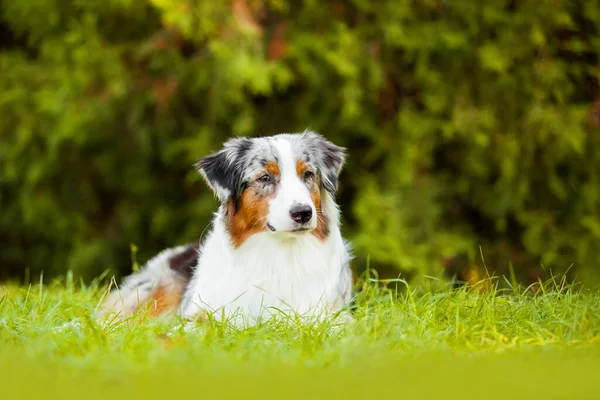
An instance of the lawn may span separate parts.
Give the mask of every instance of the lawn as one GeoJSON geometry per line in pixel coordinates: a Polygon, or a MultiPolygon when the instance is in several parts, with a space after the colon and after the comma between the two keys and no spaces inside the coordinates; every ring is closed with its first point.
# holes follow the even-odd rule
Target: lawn
{"type": "Polygon", "coordinates": [[[240,331],[216,323],[204,325],[202,333],[183,333],[181,321],[174,319],[146,319],[141,315],[130,321],[102,326],[90,318],[103,290],[97,286],[76,285],[68,280],[57,284],[0,287],[0,399],[16,399],[33,397],[103,399],[118,396],[171,399],[180,394],[200,398],[315,398],[478,398],[528,398],[600,399],[600,298],[597,291],[569,286],[553,281],[535,287],[503,290],[494,289],[496,281],[488,281],[474,289],[405,288],[398,294],[369,283],[357,300],[354,322],[335,332],[324,325],[301,326],[290,320],[240,331]]]}

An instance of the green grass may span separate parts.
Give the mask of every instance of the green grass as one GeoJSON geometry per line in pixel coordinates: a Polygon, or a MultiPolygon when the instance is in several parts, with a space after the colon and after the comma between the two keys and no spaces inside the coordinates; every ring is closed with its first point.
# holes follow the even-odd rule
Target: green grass
{"type": "Polygon", "coordinates": [[[323,326],[305,326],[276,323],[236,332],[221,324],[207,325],[203,333],[183,334],[180,321],[172,319],[137,320],[103,327],[90,318],[101,295],[101,288],[59,284],[44,286],[0,288],[0,395],[4,400],[34,397],[66,398],[110,398],[117,396],[172,399],[179,395],[197,398],[311,398],[318,397],[341,398],[520,398],[600,399],[600,296],[594,291],[575,288],[552,282],[528,289],[478,291],[462,289],[406,290],[399,296],[370,284],[358,299],[355,321],[336,334],[323,326]],[[173,340],[167,345],[162,336],[169,332],[173,340]],[[80,325],[64,325],[76,320],[80,325]]]}

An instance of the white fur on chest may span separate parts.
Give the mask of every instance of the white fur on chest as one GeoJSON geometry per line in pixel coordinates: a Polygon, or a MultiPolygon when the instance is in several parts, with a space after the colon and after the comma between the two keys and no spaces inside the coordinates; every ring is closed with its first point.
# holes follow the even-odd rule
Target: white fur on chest
{"type": "Polygon", "coordinates": [[[181,311],[182,316],[189,318],[201,311],[213,312],[213,317],[219,320],[224,316],[237,324],[246,323],[252,324],[263,318],[279,312],[299,314],[305,316],[319,316],[329,311],[336,311],[346,302],[350,284],[349,256],[338,228],[334,226],[325,242],[310,234],[292,238],[281,238],[266,232],[252,236],[238,249],[233,249],[221,218],[216,217],[214,228],[202,251],[197,269],[185,295],[181,311]]]}

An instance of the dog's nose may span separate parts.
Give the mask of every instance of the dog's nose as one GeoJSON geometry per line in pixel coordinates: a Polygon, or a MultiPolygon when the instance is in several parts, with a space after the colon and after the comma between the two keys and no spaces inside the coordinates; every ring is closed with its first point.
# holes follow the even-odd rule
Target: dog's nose
{"type": "Polygon", "coordinates": [[[293,220],[298,223],[304,224],[308,222],[312,217],[312,209],[310,205],[294,205],[290,210],[290,215],[293,220]]]}

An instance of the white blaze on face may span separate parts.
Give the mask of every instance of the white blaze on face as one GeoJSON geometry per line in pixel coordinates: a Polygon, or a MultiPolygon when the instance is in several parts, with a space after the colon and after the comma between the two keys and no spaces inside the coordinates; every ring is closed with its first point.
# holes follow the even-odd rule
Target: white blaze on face
{"type": "Polygon", "coordinates": [[[301,225],[295,222],[290,215],[290,210],[293,206],[302,205],[309,205],[312,210],[312,217],[310,221],[302,227],[313,229],[317,226],[316,210],[307,187],[305,183],[301,180],[297,173],[296,165],[297,161],[291,144],[288,140],[282,139],[278,139],[274,141],[273,146],[277,156],[280,173],[280,181],[275,196],[269,203],[268,223],[277,231],[292,231],[301,227],[301,225]]]}

